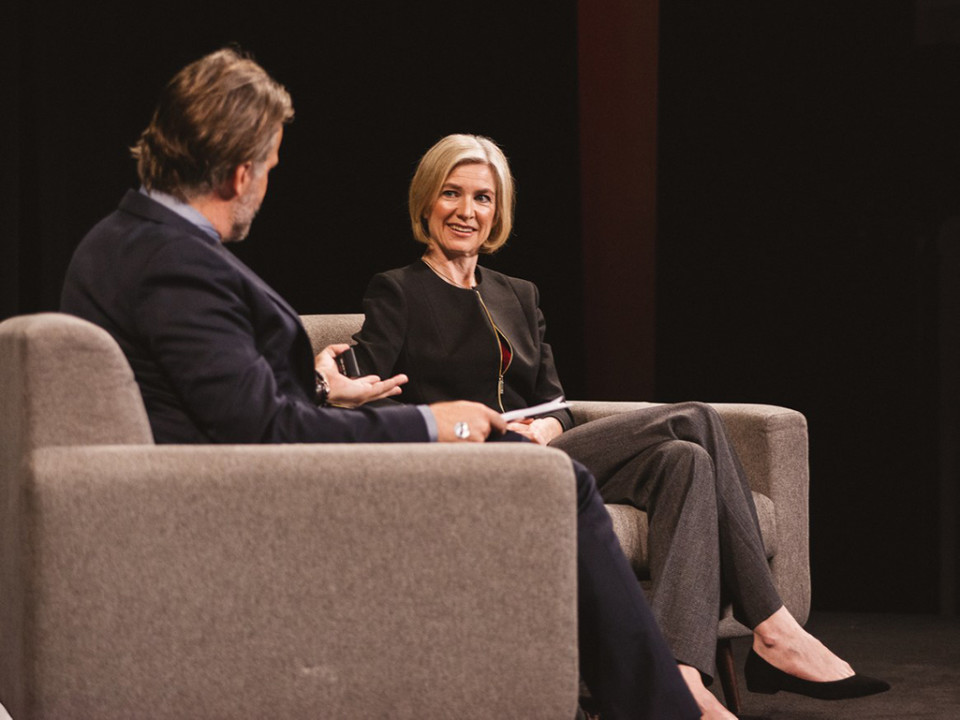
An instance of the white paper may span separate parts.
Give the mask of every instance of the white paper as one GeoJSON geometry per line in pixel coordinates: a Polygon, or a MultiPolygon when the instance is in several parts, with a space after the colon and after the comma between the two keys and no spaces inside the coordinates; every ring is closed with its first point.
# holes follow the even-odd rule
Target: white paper
{"type": "Polygon", "coordinates": [[[544,414],[568,407],[569,403],[561,396],[555,400],[529,407],[502,413],[501,417],[508,422],[515,420],[537,415],[544,414]]]}

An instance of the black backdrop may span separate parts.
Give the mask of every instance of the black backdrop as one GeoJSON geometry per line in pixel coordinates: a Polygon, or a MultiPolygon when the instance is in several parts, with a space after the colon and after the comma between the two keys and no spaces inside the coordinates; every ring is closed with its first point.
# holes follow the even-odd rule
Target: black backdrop
{"type": "MultiPolygon", "coordinates": [[[[960,199],[960,56],[949,1],[848,2],[663,0],[661,10],[659,111],[657,294],[656,400],[767,401],[805,412],[811,433],[814,605],[822,609],[956,612],[956,509],[941,502],[958,478],[942,476],[938,462],[938,260],[934,240],[960,199]],[[947,6],[941,22],[917,22],[931,6],[947,6]]],[[[416,159],[435,139],[454,130],[488,134],[505,146],[519,180],[516,236],[491,265],[538,282],[568,393],[583,397],[584,308],[580,257],[593,238],[580,238],[580,183],[616,188],[617,177],[579,177],[576,3],[571,0],[474,4],[387,2],[311,4],[280,0],[253,12],[233,3],[15,2],[0,5],[2,111],[0,316],[55,308],[64,269],[79,238],[136,180],[126,149],[146,123],[159,86],[185,63],[228,42],[238,42],[291,90],[297,110],[261,215],[239,253],[302,312],[355,311],[370,274],[408,261],[418,254],[406,231],[405,189],[416,159]]],[[[629,241],[632,217],[627,201],[618,220],[629,241]]],[[[580,12],[604,12],[604,4],[585,0],[580,12]]]]}
{"type": "Polygon", "coordinates": [[[657,392],[663,400],[697,397],[731,401],[749,399],[795,407],[806,414],[810,425],[813,583],[815,606],[855,609],[956,610],[956,506],[941,505],[959,478],[939,476],[938,453],[936,238],[940,224],[960,210],[960,63],[957,3],[871,2],[689,2],[662,3],[658,271],[657,392]]]}
{"type": "MultiPolygon", "coordinates": [[[[577,334],[580,307],[575,3],[569,0],[539,4],[507,3],[481,11],[460,3],[357,2],[312,4],[281,0],[248,11],[246,3],[125,3],[114,0],[90,4],[43,0],[17,3],[19,49],[12,80],[19,93],[19,174],[14,180],[19,201],[3,214],[19,223],[19,236],[5,238],[18,269],[3,296],[3,315],[56,307],[60,284],[72,250],[87,229],[111,209],[137,178],[126,150],[146,124],[161,85],[184,64],[227,43],[238,43],[291,91],[297,116],[285,133],[280,166],[272,175],[267,199],[249,238],[236,252],[302,312],[357,312],[366,282],[374,272],[413,261],[419,252],[406,227],[406,187],[418,158],[434,141],[451,132],[471,132],[493,136],[510,156],[520,192],[516,230],[510,245],[489,263],[540,283],[549,315],[577,334]]],[[[583,354],[578,344],[558,335],[558,346],[575,391],[583,354]]]]}

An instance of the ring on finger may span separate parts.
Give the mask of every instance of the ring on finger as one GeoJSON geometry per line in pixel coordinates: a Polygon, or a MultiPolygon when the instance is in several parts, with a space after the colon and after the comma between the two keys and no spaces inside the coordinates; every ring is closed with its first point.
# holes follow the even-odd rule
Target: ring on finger
{"type": "Polygon", "coordinates": [[[465,440],[469,438],[471,433],[470,428],[468,423],[464,422],[457,422],[454,426],[454,434],[458,439],[465,440]]]}

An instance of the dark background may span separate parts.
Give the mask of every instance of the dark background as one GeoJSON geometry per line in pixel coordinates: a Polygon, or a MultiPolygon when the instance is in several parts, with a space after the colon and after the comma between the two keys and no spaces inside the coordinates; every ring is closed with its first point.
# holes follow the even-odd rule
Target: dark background
{"type": "Polygon", "coordinates": [[[407,231],[404,193],[417,159],[437,138],[454,131],[491,135],[505,148],[519,182],[516,234],[489,265],[537,281],[568,396],[629,399],[735,401],[781,404],[803,411],[811,425],[813,602],[816,609],[956,613],[958,580],[954,397],[943,394],[958,370],[956,349],[944,333],[957,317],[942,256],[960,242],[953,217],[960,215],[960,7],[951,0],[725,2],[664,0],[455,3],[365,2],[316,5],[279,0],[253,12],[231,3],[14,2],[0,5],[2,102],[0,316],[55,309],[66,264],[80,238],[137,181],[127,150],[147,122],[160,86],[184,64],[231,41],[250,52],[292,92],[298,117],[288,129],[264,209],[238,253],[302,312],[355,312],[372,273],[409,262],[419,254],[407,231]],[[597,137],[616,147],[648,147],[631,165],[595,155],[597,137]],[[646,348],[654,362],[628,374],[634,343],[646,348]],[[606,253],[615,260],[616,274],[592,260],[606,253]]]}

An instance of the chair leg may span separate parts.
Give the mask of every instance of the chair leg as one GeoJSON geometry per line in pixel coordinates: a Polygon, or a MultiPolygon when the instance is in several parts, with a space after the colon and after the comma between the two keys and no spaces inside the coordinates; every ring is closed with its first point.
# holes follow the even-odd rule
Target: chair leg
{"type": "Polygon", "coordinates": [[[718,639],[716,663],[727,708],[733,714],[739,716],[741,712],[741,701],[734,662],[731,640],[727,638],[718,639]]]}

